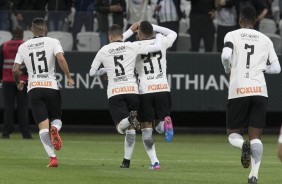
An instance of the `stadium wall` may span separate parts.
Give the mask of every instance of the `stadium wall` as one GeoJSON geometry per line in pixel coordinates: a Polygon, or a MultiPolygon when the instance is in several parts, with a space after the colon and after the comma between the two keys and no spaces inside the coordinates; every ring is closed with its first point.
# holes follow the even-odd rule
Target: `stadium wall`
{"type": "MultiPolygon", "coordinates": [[[[228,84],[228,80],[221,63],[220,54],[177,53],[168,53],[167,56],[168,63],[167,74],[172,93],[173,105],[172,110],[175,112],[183,112],[187,111],[192,112],[224,112],[226,108],[228,84]]],[[[107,98],[106,93],[107,83],[108,82],[99,77],[91,78],[88,74],[91,64],[96,53],[74,52],[67,52],[66,55],[73,77],[76,82],[75,86],[71,88],[67,86],[66,80],[58,66],[57,69],[57,74],[58,82],[61,88],[63,101],[63,110],[107,110],[107,98]]],[[[268,108],[270,112],[282,112],[282,100],[281,96],[282,92],[282,79],[281,75],[266,75],[266,79],[268,84],[269,100],[268,108]]],[[[0,109],[3,109],[3,101],[1,98],[0,103],[0,109]]],[[[2,91],[0,88],[0,95],[2,99],[2,91]]],[[[280,61],[282,59],[280,55],[280,61]]]]}

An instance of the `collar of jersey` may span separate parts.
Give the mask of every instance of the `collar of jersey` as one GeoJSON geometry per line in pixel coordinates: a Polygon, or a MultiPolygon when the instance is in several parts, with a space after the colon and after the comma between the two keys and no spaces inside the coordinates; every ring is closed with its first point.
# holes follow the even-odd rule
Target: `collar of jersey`
{"type": "Polygon", "coordinates": [[[32,38],[37,38],[44,37],[46,36],[35,36],[32,38]]]}
{"type": "Polygon", "coordinates": [[[113,43],[116,42],[124,42],[120,40],[116,40],[118,41],[113,41],[113,43]]]}

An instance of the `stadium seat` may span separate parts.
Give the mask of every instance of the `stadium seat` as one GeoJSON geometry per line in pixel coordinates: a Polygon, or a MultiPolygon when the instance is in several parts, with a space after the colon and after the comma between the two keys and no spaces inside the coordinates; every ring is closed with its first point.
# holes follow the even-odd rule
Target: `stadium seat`
{"type": "Polygon", "coordinates": [[[64,32],[55,31],[53,32],[48,32],[48,35],[49,37],[58,39],[61,43],[62,47],[64,51],[71,51],[73,47],[73,38],[71,34],[72,33],[64,32]]]}
{"type": "Polygon", "coordinates": [[[178,34],[177,47],[177,51],[183,51],[187,52],[190,51],[191,47],[191,39],[189,34],[181,33],[178,34]]]}
{"type": "Polygon", "coordinates": [[[281,53],[281,37],[279,35],[270,33],[265,33],[265,35],[269,37],[273,43],[275,51],[278,53],[281,53]]]}
{"type": "Polygon", "coordinates": [[[276,25],[274,20],[265,18],[261,20],[259,26],[259,31],[263,33],[275,33],[276,31],[276,25]]]}
{"type": "Polygon", "coordinates": [[[24,36],[23,40],[26,41],[32,38],[33,38],[33,33],[30,31],[26,30],[25,32],[24,30],[24,36]]]}
{"type": "Polygon", "coordinates": [[[11,39],[12,38],[12,34],[10,32],[6,31],[0,31],[0,45],[1,45],[5,42],[11,39]]]}
{"type": "Polygon", "coordinates": [[[93,32],[81,32],[77,34],[77,47],[78,51],[93,51],[91,52],[98,51],[100,48],[100,40],[99,33],[93,32]]]}

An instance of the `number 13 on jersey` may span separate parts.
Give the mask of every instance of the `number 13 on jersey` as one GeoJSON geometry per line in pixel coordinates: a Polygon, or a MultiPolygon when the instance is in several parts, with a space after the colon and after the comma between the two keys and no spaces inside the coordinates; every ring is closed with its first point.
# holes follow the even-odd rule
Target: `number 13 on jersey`
{"type": "Polygon", "coordinates": [[[38,71],[39,74],[44,72],[48,72],[48,68],[47,61],[45,54],[45,53],[44,49],[43,51],[37,52],[31,52],[29,55],[31,59],[32,66],[33,72],[33,74],[36,74],[37,73],[36,69],[37,67],[38,71]],[[43,62],[42,64],[40,63],[43,62]]]}

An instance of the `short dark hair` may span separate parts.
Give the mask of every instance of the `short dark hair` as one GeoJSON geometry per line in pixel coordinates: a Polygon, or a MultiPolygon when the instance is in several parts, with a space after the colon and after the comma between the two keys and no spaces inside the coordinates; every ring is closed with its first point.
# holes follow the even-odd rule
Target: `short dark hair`
{"type": "Polygon", "coordinates": [[[45,31],[46,24],[46,20],[45,22],[44,18],[38,17],[39,18],[34,18],[32,21],[32,27],[37,31],[45,31]]]}
{"type": "Polygon", "coordinates": [[[113,25],[109,27],[108,33],[113,36],[116,37],[118,36],[122,36],[123,32],[123,28],[122,30],[121,26],[117,25],[118,24],[113,24],[113,25]]]}
{"type": "Polygon", "coordinates": [[[146,37],[150,37],[152,36],[154,32],[153,31],[153,27],[150,22],[146,21],[142,21],[139,26],[139,31],[146,37]]]}
{"type": "Polygon", "coordinates": [[[23,29],[22,28],[17,26],[18,27],[16,27],[12,30],[12,34],[14,39],[23,39],[23,29]]]}
{"type": "Polygon", "coordinates": [[[243,20],[244,19],[251,21],[254,21],[256,18],[256,12],[255,8],[251,5],[246,5],[242,7],[240,12],[240,16],[243,20]]]}

